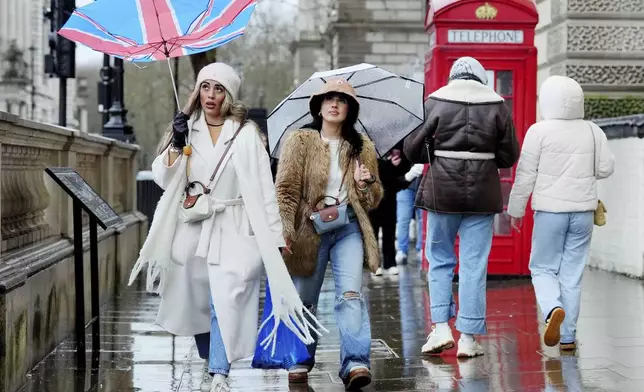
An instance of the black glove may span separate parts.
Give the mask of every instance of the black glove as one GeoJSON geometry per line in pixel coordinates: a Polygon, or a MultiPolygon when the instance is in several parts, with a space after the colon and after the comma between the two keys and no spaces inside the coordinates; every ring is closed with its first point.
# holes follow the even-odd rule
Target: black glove
{"type": "Polygon", "coordinates": [[[179,111],[174,118],[172,126],[173,132],[172,141],[172,145],[178,148],[182,148],[186,146],[188,133],[189,129],[188,127],[187,120],[191,117],[179,111]]]}

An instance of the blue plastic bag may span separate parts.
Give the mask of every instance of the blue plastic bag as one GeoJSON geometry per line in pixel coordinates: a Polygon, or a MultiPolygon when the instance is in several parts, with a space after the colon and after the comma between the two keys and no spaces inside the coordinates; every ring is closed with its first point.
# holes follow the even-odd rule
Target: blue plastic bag
{"type": "MultiPolygon", "coordinates": [[[[294,365],[302,362],[310,358],[306,345],[290,330],[283,324],[279,324],[276,334],[276,341],[274,353],[271,347],[263,348],[261,344],[273,329],[275,321],[271,319],[259,332],[254,357],[252,363],[252,368],[273,369],[289,369],[294,365]]],[[[273,307],[270,292],[270,288],[267,279],[266,286],[266,295],[261,324],[265,322],[271,315],[273,307]]]]}

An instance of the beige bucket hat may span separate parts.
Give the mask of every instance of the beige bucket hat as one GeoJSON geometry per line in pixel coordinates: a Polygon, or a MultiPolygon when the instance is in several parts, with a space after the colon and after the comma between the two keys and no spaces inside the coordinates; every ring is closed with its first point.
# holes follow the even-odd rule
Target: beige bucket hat
{"type": "Polygon", "coordinates": [[[317,116],[320,112],[322,103],[326,94],[338,93],[346,96],[353,102],[357,111],[359,111],[360,106],[357,97],[356,92],[352,85],[346,80],[342,78],[332,78],[326,82],[319,93],[311,96],[309,104],[310,112],[312,116],[317,116]]]}

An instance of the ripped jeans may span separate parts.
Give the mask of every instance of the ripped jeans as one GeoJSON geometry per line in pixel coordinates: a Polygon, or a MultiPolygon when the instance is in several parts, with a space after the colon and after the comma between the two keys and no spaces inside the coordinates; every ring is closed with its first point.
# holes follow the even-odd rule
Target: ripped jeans
{"type": "MultiPolygon", "coordinates": [[[[330,259],[335,287],[335,304],[334,311],[340,334],[340,357],[341,363],[339,375],[342,379],[346,378],[353,367],[358,366],[370,367],[371,331],[367,307],[362,295],[362,279],[364,254],[361,230],[357,221],[353,219],[349,224],[343,227],[321,235],[321,241],[318,256],[317,268],[313,276],[307,277],[294,276],[293,281],[304,304],[315,314],[328,263],[330,259]]],[[[317,346],[317,334],[316,342],[308,346],[311,359],[298,365],[307,367],[310,371],[315,363],[315,354],[317,346]]]]}

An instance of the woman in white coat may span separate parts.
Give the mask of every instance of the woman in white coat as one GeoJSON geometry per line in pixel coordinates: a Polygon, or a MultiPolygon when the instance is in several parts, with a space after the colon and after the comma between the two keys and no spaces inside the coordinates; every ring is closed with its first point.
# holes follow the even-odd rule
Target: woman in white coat
{"type": "MultiPolygon", "coordinates": [[[[268,156],[256,125],[246,121],[247,109],[236,100],[241,80],[229,65],[214,63],[203,68],[198,76],[195,88],[183,112],[177,114],[152,166],[155,181],[165,190],[157,208],[150,232],[131,276],[131,282],[144,265],[148,264],[148,290],[159,292],[162,297],[156,322],[171,334],[187,336],[195,335],[200,356],[209,360],[201,390],[216,392],[229,390],[227,379],[231,362],[253,355],[257,336],[260,278],[264,263],[276,308],[273,313],[278,324],[281,320],[293,330],[290,316],[295,317],[295,324],[302,328],[308,325],[303,316],[304,309],[281,258],[280,248],[285,246],[268,156]],[[195,205],[190,212],[185,201],[187,192],[191,195],[202,192],[207,203],[195,205]],[[194,211],[207,213],[195,219],[194,211]],[[158,289],[152,286],[160,278],[158,289]]],[[[305,343],[312,342],[310,334],[306,332],[298,334],[305,343]]]]}
{"type": "Polygon", "coordinates": [[[532,194],[532,208],[535,212],[530,265],[533,283],[537,299],[546,323],[544,341],[547,346],[554,346],[560,343],[560,347],[563,351],[576,349],[576,327],[580,306],[580,288],[583,271],[588,258],[593,227],[594,213],[598,205],[597,180],[609,177],[614,171],[614,158],[608,147],[606,135],[596,124],[584,120],[584,94],[580,85],[572,79],[564,76],[551,76],[541,86],[539,98],[540,113],[544,120],[533,125],[526,134],[508,206],[508,213],[512,218],[512,224],[517,230],[521,225],[528,199],[532,194]]]}

